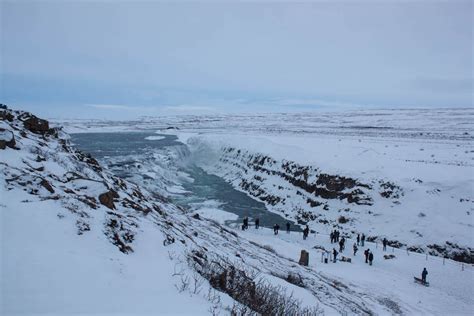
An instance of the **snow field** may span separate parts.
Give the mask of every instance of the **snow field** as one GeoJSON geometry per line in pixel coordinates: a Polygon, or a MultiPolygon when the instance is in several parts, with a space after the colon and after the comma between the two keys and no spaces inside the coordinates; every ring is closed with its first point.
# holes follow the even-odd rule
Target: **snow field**
{"type": "Polygon", "coordinates": [[[471,315],[474,298],[474,270],[473,266],[452,261],[447,259],[444,265],[441,258],[419,254],[398,249],[387,247],[387,251],[382,251],[382,245],[369,242],[365,242],[365,247],[360,246],[356,256],[353,256],[352,246],[356,239],[346,239],[346,249],[337,256],[340,260],[342,255],[352,259],[352,263],[338,261],[334,265],[331,261],[327,264],[322,263],[322,251],[313,247],[322,247],[331,252],[334,247],[339,252],[339,245],[330,243],[328,234],[310,234],[307,240],[303,240],[302,233],[292,232],[288,233],[282,228],[277,236],[273,235],[273,230],[264,228],[256,229],[251,225],[248,230],[242,231],[236,227],[235,231],[240,235],[262,245],[267,245],[274,249],[280,256],[299,260],[301,249],[309,252],[309,268],[353,286],[358,287],[370,295],[378,295],[391,298],[405,308],[413,315],[471,315]],[[425,266],[429,273],[427,279],[430,283],[430,287],[424,287],[413,282],[413,276],[420,277],[425,266]],[[374,262],[372,266],[365,264],[363,251],[368,248],[374,253],[374,262]],[[386,260],[382,257],[386,254],[394,254],[395,258],[386,260]]]}

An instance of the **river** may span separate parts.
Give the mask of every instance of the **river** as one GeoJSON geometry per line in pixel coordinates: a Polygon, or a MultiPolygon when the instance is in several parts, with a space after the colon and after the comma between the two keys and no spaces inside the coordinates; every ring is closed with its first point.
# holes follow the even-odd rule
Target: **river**
{"type": "MultiPolygon", "coordinates": [[[[170,183],[159,177],[163,174],[169,174],[166,169],[176,169],[177,173],[185,176],[176,176],[174,180],[183,188],[184,192],[175,192],[169,196],[174,203],[186,209],[195,210],[210,201],[216,202],[217,208],[237,215],[238,219],[234,221],[227,221],[228,224],[241,222],[246,215],[251,219],[259,218],[261,227],[270,227],[277,223],[283,228],[288,220],[277,214],[268,211],[264,203],[250,197],[246,194],[237,190],[229,183],[217,176],[208,173],[191,162],[183,165],[173,161],[174,157],[166,156],[171,148],[187,145],[180,143],[175,135],[157,134],[153,131],[147,132],[140,132],[88,133],[72,134],[71,139],[72,144],[82,151],[89,153],[116,175],[126,179],[153,191],[153,184],[170,183]]],[[[292,230],[300,231],[299,227],[290,221],[292,230]]]]}

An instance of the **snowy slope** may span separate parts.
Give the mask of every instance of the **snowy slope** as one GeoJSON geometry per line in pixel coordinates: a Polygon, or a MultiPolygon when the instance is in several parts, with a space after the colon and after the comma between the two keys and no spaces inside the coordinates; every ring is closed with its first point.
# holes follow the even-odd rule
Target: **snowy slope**
{"type": "Polygon", "coordinates": [[[159,246],[166,237],[156,224],[165,205],[158,200],[149,203],[139,188],[123,181],[102,170],[95,160],[69,147],[66,135],[58,130],[33,131],[24,127],[24,120],[37,119],[25,112],[2,111],[2,128],[15,134],[16,146],[0,151],[1,177],[0,195],[1,227],[2,232],[1,305],[1,315],[41,313],[69,314],[74,313],[104,313],[149,314],[160,312],[171,314],[206,314],[212,305],[206,298],[180,294],[175,288],[175,265],[168,257],[169,249],[159,246]],[[112,189],[119,195],[113,201],[112,209],[100,204],[99,195],[112,189]]]}
{"type": "MultiPolygon", "coordinates": [[[[285,302],[285,313],[330,314],[470,314],[472,305],[472,266],[466,266],[463,272],[460,266],[447,259],[446,265],[429,256],[439,267],[429,265],[432,287],[424,288],[412,283],[412,276],[418,273],[423,257],[409,256],[382,263],[381,253],[374,250],[377,266],[369,267],[356,260],[349,266],[339,262],[332,266],[319,264],[317,247],[330,248],[325,238],[311,237],[303,242],[297,234],[273,236],[266,229],[243,232],[206,218],[207,214],[188,214],[156,193],[152,194],[134,184],[118,178],[102,167],[92,158],[72,148],[63,132],[49,128],[28,113],[8,110],[0,112],[2,130],[12,132],[16,141],[0,151],[1,176],[0,180],[2,245],[1,288],[1,314],[42,313],[69,314],[75,313],[176,314],[229,314],[232,309],[238,312],[247,309],[237,301],[263,313],[279,313],[269,308],[281,308],[281,302],[285,302]],[[310,267],[300,266],[297,262],[301,248],[310,251],[310,267]],[[393,288],[387,288],[387,282],[398,279],[393,288]],[[295,299],[288,298],[291,292],[295,299]]],[[[212,219],[222,220],[228,216],[211,214],[212,219]]]]}
{"type": "Polygon", "coordinates": [[[472,262],[474,240],[473,235],[474,186],[473,167],[465,146],[461,147],[458,142],[431,142],[401,139],[377,139],[367,138],[356,140],[352,137],[278,136],[223,135],[204,134],[193,137],[186,136],[186,140],[198,163],[209,172],[216,174],[230,181],[234,186],[267,203],[270,210],[283,214],[304,224],[308,222],[318,231],[327,231],[335,226],[350,234],[365,233],[369,238],[381,240],[385,237],[394,245],[405,246],[414,251],[427,251],[432,254],[444,256],[467,262],[472,262]],[[458,156],[460,163],[453,163],[452,156],[458,156]]]}

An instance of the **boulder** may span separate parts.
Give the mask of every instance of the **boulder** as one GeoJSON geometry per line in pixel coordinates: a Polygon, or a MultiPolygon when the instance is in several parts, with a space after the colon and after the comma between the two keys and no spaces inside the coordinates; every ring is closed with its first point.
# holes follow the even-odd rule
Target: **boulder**
{"type": "Polygon", "coordinates": [[[10,131],[0,128],[0,149],[6,149],[6,147],[13,148],[15,147],[16,143],[14,136],[14,134],[10,131]]]}
{"type": "Polygon", "coordinates": [[[49,130],[49,122],[46,120],[40,119],[34,116],[30,117],[24,121],[24,127],[34,133],[36,133],[43,134],[48,132],[49,130]]]}
{"type": "Polygon", "coordinates": [[[307,251],[303,250],[301,250],[300,258],[299,260],[299,264],[304,266],[308,266],[309,262],[309,253],[307,251]]]}
{"type": "Polygon", "coordinates": [[[40,181],[40,185],[41,185],[47,190],[51,193],[54,193],[55,192],[52,186],[51,185],[46,179],[42,179],[41,183],[40,181]]]}
{"type": "Polygon", "coordinates": [[[109,208],[110,209],[115,210],[114,199],[114,198],[118,198],[119,196],[117,192],[113,190],[110,190],[106,192],[99,195],[99,200],[101,204],[109,208]]]}

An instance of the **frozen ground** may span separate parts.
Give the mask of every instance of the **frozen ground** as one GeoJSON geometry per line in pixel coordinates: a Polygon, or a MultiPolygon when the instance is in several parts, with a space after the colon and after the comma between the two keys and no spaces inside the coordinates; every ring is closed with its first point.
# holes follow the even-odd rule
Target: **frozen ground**
{"type": "Polygon", "coordinates": [[[333,247],[338,250],[338,245],[330,243],[329,236],[323,232],[313,233],[304,241],[301,233],[293,232],[287,233],[282,229],[276,237],[270,229],[255,229],[252,225],[248,230],[242,231],[236,228],[240,235],[260,244],[269,246],[280,255],[292,258],[298,258],[301,250],[309,251],[309,268],[342,282],[356,285],[368,293],[375,291],[383,296],[392,298],[395,302],[399,299],[409,305],[408,314],[416,315],[427,314],[438,314],[461,315],[472,307],[474,294],[474,286],[473,281],[474,271],[472,266],[440,258],[413,253],[390,247],[384,252],[380,243],[366,242],[364,247],[359,246],[357,254],[353,255],[352,245],[357,241],[353,238],[346,240],[346,249],[338,255],[338,260],[343,256],[352,259],[351,263],[343,262],[339,260],[335,263],[323,264],[323,258],[332,257],[328,255],[326,251],[332,252],[333,247]],[[413,282],[413,276],[421,277],[421,272],[425,266],[429,272],[427,279],[430,283],[430,287],[424,287],[413,282]],[[374,254],[374,261],[373,266],[366,265],[363,253],[364,249],[370,249],[374,254]],[[383,255],[395,255],[393,259],[384,259],[383,255]]]}
{"type": "MultiPolygon", "coordinates": [[[[231,288],[244,278],[245,289],[260,292],[253,284],[263,279],[272,286],[282,286],[279,291],[293,292],[301,307],[310,306],[329,315],[340,314],[471,315],[473,303],[473,266],[438,258],[396,250],[394,259],[384,260],[378,245],[367,243],[375,255],[375,263],[370,267],[361,261],[360,251],[352,263],[322,264],[320,248],[332,249],[322,228],[303,242],[297,233],[273,235],[268,229],[244,231],[220,224],[234,217],[222,212],[218,203],[203,204],[199,214],[186,212],[155,192],[150,192],[115,176],[91,157],[71,148],[64,133],[56,130],[38,131],[23,121],[33,119],[28,113],[1,111],[2,127],[14,135],[15,143],[0,151],[0,197],[2,258],[1,265],[1,314],[70,314],[74,313],[173,314],[193,315],[206,313],[229,314],[242,288],[231,288]],[[427,288],[413,283],[413,275],[419,275],[423,266],[428,268],[431,286],[427,288]],[[310,267],[304,267],[297,263],[301,249],[310,251],[310,267]]],[[[216,173],[224,166],[220,143],[224,141],[226,147],[239,140],[238,135],[228,136],[215,140],[213,135],[187,134],[192,158],[201,159],[200,164],[217,158],[216,173]],[[199,148],[217,149],[203,155],[199,148]]],[[[259,149],[265,149],[261,140],[269,140],[268,136],[255,138],[259,149]]],[[[250,142],[242,143],[248,152],[257,148],[250,142]]],[[[229,157],[239,164],[243,155],[229,157]]],[[[176,194],[182,193],[175,187],[176,194]]]]}
{"type": "Polygon", "coordinates": [[[394,244],[417,251],[424,251],[465,261],[472,261],[473,250],[474,174],[474,109],[458,109],[368,110],[278,114],[169,117],[160,118],[146,117],[137,121],[119,122],[89,121],[72,121],[62,122],[70,132],[158,129],[160,133],[176,134],[190,149],[192,162],[232,183],[234,187],[267,203],[269,210],[301,222],[308,222],[319,231],[336,226],[349,233],[362,232],[373,238],[387,238],[394,244]],[[328,198],[312,192],[317,188],[326,189],[333,184],[321,181],[321,175],[349,178],[359,182],[361,186],[343,186],[337,198],[328,198]],[[362,201],[356,202],[340,197],[349,193],[362,201]],[[348,222],[340,223],[341,216],[348,222]],[[303,181],[303,185],[294,182],[303,181]]]}

